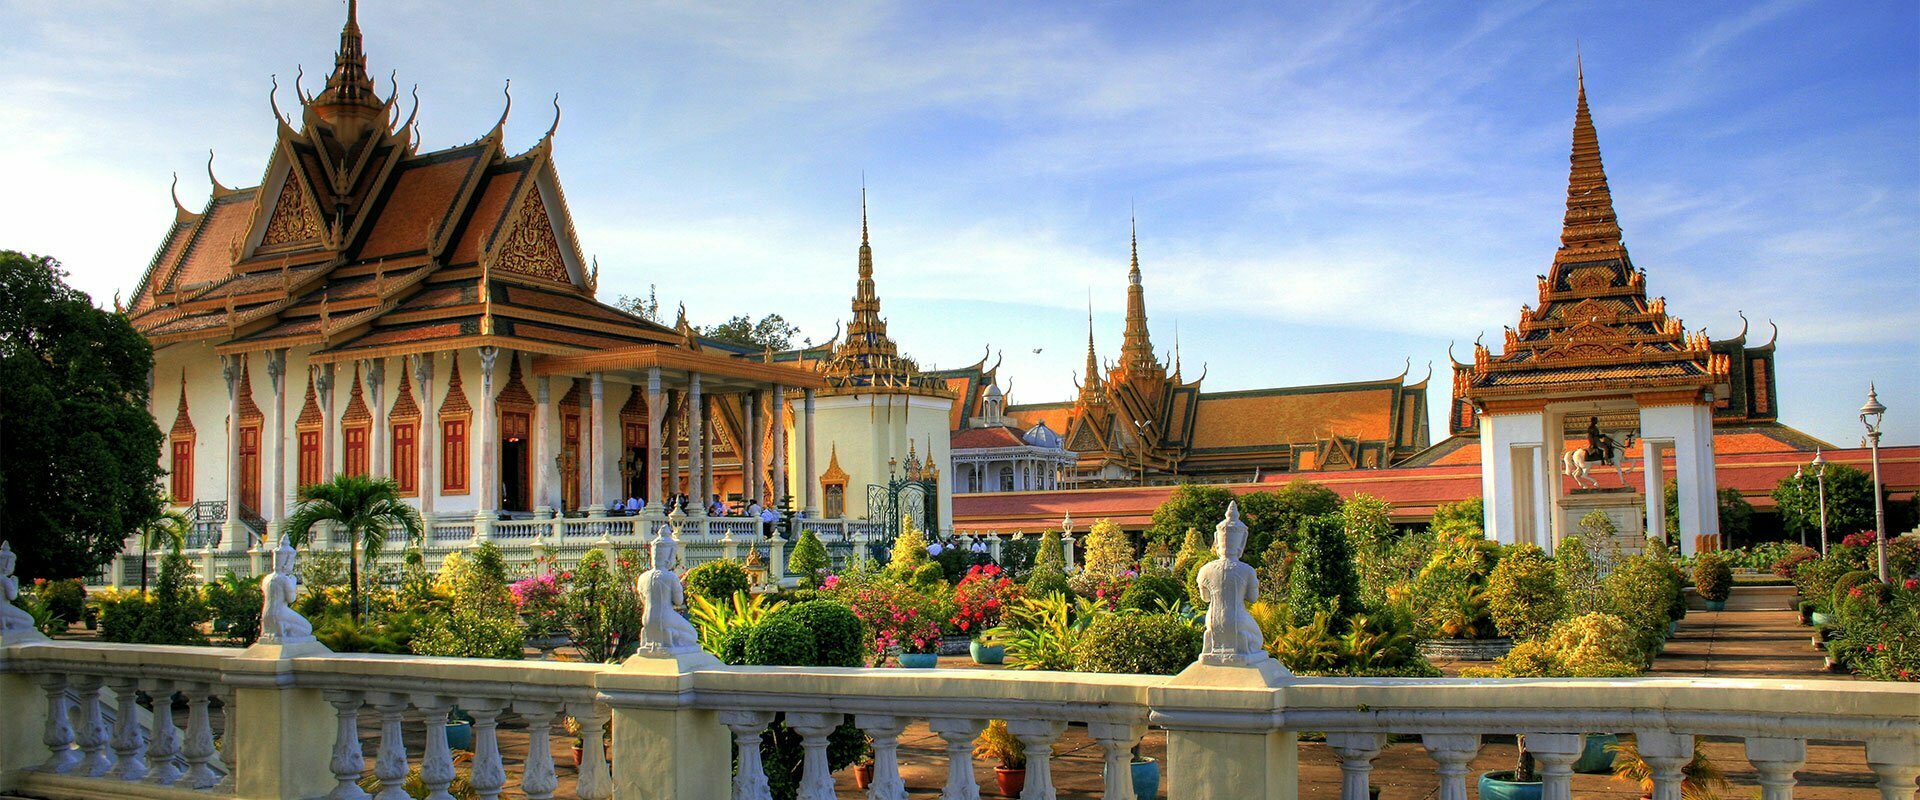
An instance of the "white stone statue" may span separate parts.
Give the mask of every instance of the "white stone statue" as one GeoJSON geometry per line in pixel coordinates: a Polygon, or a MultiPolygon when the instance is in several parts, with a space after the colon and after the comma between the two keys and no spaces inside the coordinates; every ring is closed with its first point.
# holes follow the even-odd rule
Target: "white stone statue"
{"type": "Polygon", "coordinates": [[[259,644],[286,645],[316,641],[309,621],[290,607],[297,597],[298,581],[293,574],[296,552],[283,536],[273,556],[273,570],[262,579],[261,586],[263,598],[259,644]]]}
{"type": "Polygon", "coordinates": [[[1264,648],[1264,638],[1257,622],[1248,611],[1247,605],[1258,600],[1259,581],[1254,568],[1240,560],[1248,535],[1248,528],[1241,520],[1236,502],[1231,502],[1223,520],[1215,527],[1214,550],[1219,557],[1199,568],[1196,580],[1200,593],[1208,604],[1201,660],[1203,664],[1230,666],[1255,665],[1270,658],[1264,648]]]}
{"type": "Polygon", "coordinates": [[[10,637],[16,635],[39,636],[32,615],[13,604],[20,594],[18,579],[14,575],[16,556],[8,542],[0,542],[0,637],[10,637]]]}
{"type": "Polygon", "coordinates": [[[697,630],[677,609],[685,603],[684,587],[672,567],[677,563],[677,541],[671,534],[657,533],[650,545],[653,567],[638,577],[637,589],[644,603],[639,649],[642,654],[668,655],[699,651],[697,630]]]}

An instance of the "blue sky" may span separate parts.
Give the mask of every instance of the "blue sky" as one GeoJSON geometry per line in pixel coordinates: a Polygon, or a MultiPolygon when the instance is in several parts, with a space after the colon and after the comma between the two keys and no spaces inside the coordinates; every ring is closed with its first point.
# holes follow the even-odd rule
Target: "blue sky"
{"type": "MultiPolygon", "coordinates": [[[[1089,290],[1102,356],[1118,354],[1130,208],[1137,212],[1154,343],[1171,350],[1177,322],[1188,377],[1208,366],[1208,390],[1376,379],[1435,363],[1434,430],[1443,432],[1448,342],[1465,358],[1476,335],[1512,323],[1552,259],[1563,209],[1577,41],[1618,211],[1634,261],[1690,328],[1730,337],[1744,309],[1760,342],[1779,324],[1783,420],[1840,445],[1856,445],[1866,382],[1879,381],[1891,442],[1920,441],[1920,15],[1914,3],[1164,4],[553,4],[367,1],[360,10],[372,72],[419,87],[424,147],[436,150],[480,137],[500,115],[502,81],[514,81],[509,149],[529,147],[551,122],[551,95],[562,95],[557,160],[584,247],[601,262],[603,297],[657,290],[700,322],[777,310],[821,340],[849,313],[863,172],[870,192],[877,280],[896,339],[926,366],[963,366],[994,346],[1016,403],[1066,399],[1083,358],[1089,290]]],[[[298,65],[314,91],[330,68],[344,3],[0,3],[0,175],[0,246],[57,255],[99,303],[134,286],[171,218],[170,173],[181,173],[181,199],[196,210],[207,195],[206,150],[224,184],[257,184],[272,141],[268,75],[279,74],[285,108],[298,65]]]]}

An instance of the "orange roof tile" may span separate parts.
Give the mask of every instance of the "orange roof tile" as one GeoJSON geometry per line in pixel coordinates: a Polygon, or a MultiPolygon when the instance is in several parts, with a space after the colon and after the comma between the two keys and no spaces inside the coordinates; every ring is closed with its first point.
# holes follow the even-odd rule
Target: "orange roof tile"
{"type": "Polygon", "coordinates": [[[1027,445],[1018,432],[1008,427],[985,427],[953,432],[950,437],[950,449],[956,451],[964,449],[981,449],[1003,447],[1015,447],[1027,445]]]}
{"type": "Polygon", "coordinates": [[[175,291],[194,284],[218,280],[230,275],[236,249],[246,230],[252,214],[255,189],[247,189],[223,197],[212,204],[197,229],[181,263],[162,288],[167,291],[175,291]]]}
{"type": "Polygon", "coordinates": [[[483,151],[479,147],[454,154],[445,160],[413,161],[403,164],[390,195],[357,256],[364,260],[419,250],[425,247],[429,237],[438,233],[450,214],[459,189],[483,151]]]}
{"type": "Polygon", "coordinates": [[[476,194],[478,198],[473,204],[464,228],[448,259],[449,264],[468,264],[477,262],[505,218],[506,206],[518,187],[526,170],[496,171],[489,174],[476,194]]]}
{"type": "Polygon", "coordinates": [[[1376,440],[1391,439],[1392,389],[1290,393],[1226,393],[1201,395],[1194,427],[1192,446],[1197,449],[1225,447],[1276,446],[1315,440],[1330,435],[1376,440]]]}

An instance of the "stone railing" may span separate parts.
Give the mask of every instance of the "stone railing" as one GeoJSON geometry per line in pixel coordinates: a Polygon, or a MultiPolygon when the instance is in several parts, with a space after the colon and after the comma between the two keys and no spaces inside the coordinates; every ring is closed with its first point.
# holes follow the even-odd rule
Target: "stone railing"
{"type": "Polygon", "coordinates": [[[1767,800],[1789,798],[1810,741],[1859,743],[1886,800],[1912,798],[1920,768],[1920,687],[1862,682],[1643,678],[1598,680],[1295,679],[1271,667],[1196,666],[1176,677],[1011,671],[728,667],[701,654],[634,658],[619,666],[334,654],[316,646],[233,649],[112,645],[26,639],[0,649],[0,792],[63,797],[183,797],[195,793],[248,798],[367,797],[355,786],[369,775],[392,787],[416,767],[432,793],[455,778],[445,727],[456,706],[471,722],[471,781],[482,798],[513,788],[530,799],[555,796],[552,740],[566,715],[580,721],[583,759],[576,783],[579,798],[763,799],[767,796],[757,743],[776,713],[804,739],[803,800],[833,798],[826,746],[829,731],[849,720],[873,739],[875,798],[903,798],[897,747],[902,730],[923,724],[944,743],[944,798],[978,798],[971,744],[990,716],[1005,719],[1028,753],[1026,798],[1054,798],[1053,744],[1069,726],[1083,726],[1108,768],[1104,797],[1132,800],[1127,751],[1152,727],[1164,730],[1172,798],[1291,798],[1301,793],[1296,732],[1320,731],[1343,768],[1343,800],[1365,800],[1371,765],[1392,736],[1417,737],[1434,764],[1442,800],[1467,799],[1468,768],[1485,736],[1522,734],[1544,777],[1544,798],[1566,800],[1583,733],[1632,733],[1653,775],[1655,800],[1675,800],[1697,735],[1740,738],[1767,800]],[[512,786],[500,752],[503,722],[529,753],[512,786]],[[602,723],[612,719],[612,766],[600,757],[602,723]],[[744,743],[737,772],[732,766],[735,743],[744,743]]]}

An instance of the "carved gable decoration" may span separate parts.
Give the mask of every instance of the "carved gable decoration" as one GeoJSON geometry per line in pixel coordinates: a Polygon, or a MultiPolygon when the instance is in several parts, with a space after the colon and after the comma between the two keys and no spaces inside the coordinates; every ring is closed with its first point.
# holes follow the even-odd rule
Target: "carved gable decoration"
{"type": "Polygon", "coordinates": [[[192,438],[195,434],[195,429],[191,419],[186,390],[185,374],[183,369],[181,387],[175,420],[168,435],[173,438],[192,438]]]}
{"type": "Polygon", "coordinates": [[[320,234],[320,221],[318,215],[308,202],[297,170],[290,169],[277,198],[261,241],[261,247],[304,242],[316,239],[320,234]]]}
{"type": "Polygon", "coordinates": [[[1101,449],[1100,439],[1096,431],[1092,430],[1092,425],[1084,422],[1076,428],[1076,430],[1068,445],[1068,449],[1078,452],[1093,452],[1101,449]]]}
{"type": "Polygon", "coordinates": [[[508,379],[505,386],[497,397],[497,403],[502,409],[530,410],[536,405],[525,384],[520,367],[520,360],[517,356],[509,355],[510,367],[508,379]]]}
{"type": "Polygon", "coordinates": [[[565,284],[571,283],[541,192],[537,185],[529,190],[512,224],[512,228],[497,250],[492,263],[494,267],[506,272],[544,279],[565,284]]]}
{"type": "Polygon", "coordinates": [[[396,399],[389,416],[392,420],[413,419],[418,419],[422,416],[420,408],[414,396],[414,390],[410,375],[411,370],[403,368],[400,372],[400,379],[396,392],[396,399]]]}
{"type": "Polygon", "coordinates": [[[1572,270],[1567,278],[1567,283],[1570,290],[1578,292],[1590,292],[1611,287],[1614,282],[1614,273],[1611,268],[1603,267],[1585,267],[1572,270]]]}
{"type": "Polygon", "coordinates": [[[253,398],[252,386],[246,357],[241,360],[241,369],[238,388],[239,404],[238,412],[239,420],[242,425],[261,423],[265,417],[253,398]]]}
{"type": "Polygon", "coordinates": [[[309,379],[302,408],[296,419],[296,427],[302,428],[309,427],[318,427],[324,425],[324,419],[318,403],[314,380],[309,379]]]}
{"type": "Polygon", "coordinates": [[[360,371],[356,364],[353,381],[350,390],[349,401],[342,415],[342,422],[347,425],[362,424],[370,422],[371,418],[370,410],[365,401],[362,387],[360,371]]]}

